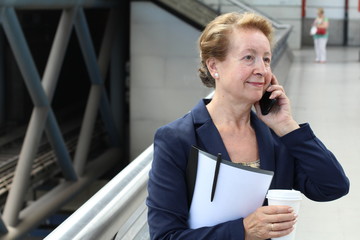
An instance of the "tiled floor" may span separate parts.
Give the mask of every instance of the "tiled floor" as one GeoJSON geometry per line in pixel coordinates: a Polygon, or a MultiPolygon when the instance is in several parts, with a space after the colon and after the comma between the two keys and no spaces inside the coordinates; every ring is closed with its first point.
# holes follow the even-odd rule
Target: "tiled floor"
{"type": "Polygon", "coordinates": [[[296,240],[353,240],[360,239],[359,233],[360,227],[360,98],[360,65],[359,56],[360,48],[328,47],[328,62],[324,64],[314,63],[314,54],[312,48],[306,48],[299,51],[294,51],[294,61],[287,80],[284,85],[286,91],[292,102],[293,113],[298,122],[309,122],[315,133],[336,156],[343,166],[351,183],[350,193],[346,196],[333,202],[322,203],[314,202],[304,198],[302,202],[297,229],[296,240]]]}

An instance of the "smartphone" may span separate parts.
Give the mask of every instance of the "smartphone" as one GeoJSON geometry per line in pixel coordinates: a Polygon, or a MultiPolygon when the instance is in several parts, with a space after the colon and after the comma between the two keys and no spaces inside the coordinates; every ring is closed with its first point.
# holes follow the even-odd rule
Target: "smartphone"
{"type": "Polygon", "coordinates": [[[270,92],[266,91],[262,97],[259,102],[261,110],[262,115],[266,115],[271,111],[272,107],[276,104],[277,100],[278,99],[271,99],[269,98],[272,92],[270,92]]]}

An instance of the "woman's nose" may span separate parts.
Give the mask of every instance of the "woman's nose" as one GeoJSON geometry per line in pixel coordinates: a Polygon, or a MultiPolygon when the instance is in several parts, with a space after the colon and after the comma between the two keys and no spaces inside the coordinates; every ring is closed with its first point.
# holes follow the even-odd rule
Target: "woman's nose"
{"type": "Polygon", "coordinates": [[[263,60],[259,60],[257,61],[256,62],[254,72],[255,75],[263,77],[267,72],[267,68],[266,64],[263,60]]]}

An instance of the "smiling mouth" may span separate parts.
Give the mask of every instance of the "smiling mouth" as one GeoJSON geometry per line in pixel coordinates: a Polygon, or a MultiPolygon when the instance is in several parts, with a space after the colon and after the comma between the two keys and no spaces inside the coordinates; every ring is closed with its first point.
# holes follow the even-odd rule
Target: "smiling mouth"
{"type": "Polygon", "coordinates": [[[258,87],[263,87],[265,83],[261,82],[248,82],[248,84],[258,87]]]}

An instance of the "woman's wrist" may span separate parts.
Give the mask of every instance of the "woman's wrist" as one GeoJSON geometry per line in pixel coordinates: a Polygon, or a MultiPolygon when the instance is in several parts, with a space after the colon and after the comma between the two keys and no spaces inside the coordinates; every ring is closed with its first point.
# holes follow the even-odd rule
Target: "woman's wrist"
{"type": "Polygon", "coordinates": [[[289,122],[282,124],[278,127],[275,129],[273,129],[276,134],[280,137],[281,137],[301,127],[299,125],[295,120],[290,120],[289,122]]]}
{"type": "Polygon", "coordinates": [[[244,236],[245,234],[244,239],[247,240],[252,240],[251,236],[249,234],[248,220],[249,219],[245,218],[243,220],[244,232],[245,232],[244,236]]]}

